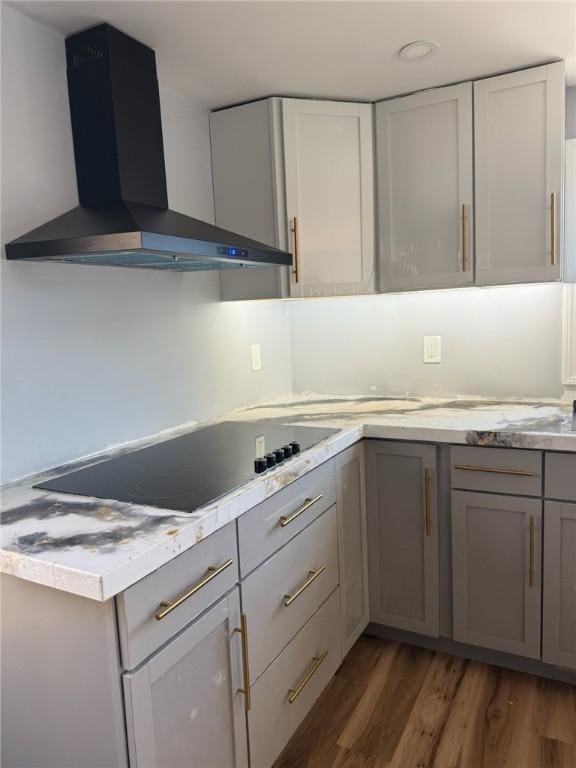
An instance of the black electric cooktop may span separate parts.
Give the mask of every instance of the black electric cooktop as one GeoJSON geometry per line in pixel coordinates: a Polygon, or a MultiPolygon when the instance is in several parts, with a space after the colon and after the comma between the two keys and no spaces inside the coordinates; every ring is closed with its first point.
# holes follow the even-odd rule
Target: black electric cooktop
{"type": "Polygon", "coordinates": [[[288,464],[300,453],[340,430],[331,428],[293,426],[263,422],[223,422],[115,458],[109,459],[40,484],[35,487],[47,490],[121,501],[187,512],[192,512],[276,466],[288,464]]]}

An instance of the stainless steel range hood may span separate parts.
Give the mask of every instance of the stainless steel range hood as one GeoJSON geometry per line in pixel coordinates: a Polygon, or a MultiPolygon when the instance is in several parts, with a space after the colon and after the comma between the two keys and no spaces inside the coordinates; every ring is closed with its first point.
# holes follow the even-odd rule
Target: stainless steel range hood
{"type": "Polygon", "coordinates": [[[79,206],[6,245],[7,259],[47,261],[179,271],[289,265],[293,262],[290,254],[171,210],[168,206],[158,86],[154,51],[104,23],[68,38],[66,44],[69,95],[79,198],[79,206]]]}

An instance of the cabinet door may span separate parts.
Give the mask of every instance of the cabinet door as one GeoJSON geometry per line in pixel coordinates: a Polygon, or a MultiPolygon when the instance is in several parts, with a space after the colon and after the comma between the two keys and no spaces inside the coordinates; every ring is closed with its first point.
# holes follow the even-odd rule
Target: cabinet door
{"type": "Polygon", "coordinates": [[[167,766],[174,768],[200,767],[205,768],[245,768],[247,764],[246,722],[242,686],[241,637],[234,629],[240,626],[239,591],[235,589],[135,672],[124,674],[124,684],[131,767],[136,768],[167,766]]]}
{"type": "Polygon", "coordinates": [[[366,517],[365,482],[364,463],[364,444],[358,443],[340,454],[335,458],[337,483],[338,538],[339,552],[341,613],[342,645],[342,657],[347,653],[369,623],[366,517]]]}
{"type": "Polygon", "coordinates": [[[460,286],[473,282],[473,185],[472,84],[466,84],[429,91],[380,103],[376,106],[377,168],[379,206],[380,290],[387,291],[460,286]]]}
{"type": "Polygon", "coordinates": [[[544,590],[543,613],[543,660],[556,665],[576,669],[576,504],[551,502],[546,502],[544,520],[544,590]]]}
{"type": "Polygon", "coordinates": [[[474,84],[475,144],[476,266],[477,283],[484,284],[554,280],[560,278],[560,211],[562,184],[564,77],[563,62],[478,81],[474,84]]]}
{"type": "Polygon", "coordinates": [[[373,441],[368,443],[366,451],[367,477],[369,581],[370,587],[370,618],[373,622],[432,636],[439,635],[439,577],[436,450],[434,446],[373,441]]]}
{"type": "Polygon", "coordinates": [[[295,260],[291,281],[291,296],[323,296],[374,292],[373,180],[372,105],[322,101],[286,99],[282,101],[283,116],[286,208],[291,234],[291,249],[295,260]]]}
{"type": "Polygon", "coordinates": [[[453,491],[452,496],[452,540],[454,640],[533,658],[540,658],[541,594],[540,545],[541,535],[541,500],[480,493],[453,491]]]}

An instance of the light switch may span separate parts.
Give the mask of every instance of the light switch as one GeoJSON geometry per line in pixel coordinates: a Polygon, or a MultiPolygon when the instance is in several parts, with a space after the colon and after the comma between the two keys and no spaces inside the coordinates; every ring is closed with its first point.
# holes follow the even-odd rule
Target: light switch
{"type": "Polygon", "coordinates": [[[423,362],[427,364],[437,364],[442,362],[441,336],[425,336],[423,339],[423,362]]]}
{"type": "Polygon", "coordinates": [[[258,344],[252,344],[250,350],[251,348],[251,363],[252,371],[258,371],[262,370],[261,346],[258,344]]]}

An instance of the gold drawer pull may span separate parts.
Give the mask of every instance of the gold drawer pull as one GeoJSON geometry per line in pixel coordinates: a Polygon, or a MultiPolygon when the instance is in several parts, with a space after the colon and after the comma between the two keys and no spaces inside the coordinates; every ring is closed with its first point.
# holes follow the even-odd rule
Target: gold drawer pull
{"type": "Polygon", "coordinates": [[[289,516],[284,516],[280,517],[280,526],[284,527],[293,521],[298,517],[304,512],[324,497],[321,494],[313,498],[306,498],[303,505],[297,510],[289,516]]]}
{"type": "Polygon", "coordinates": [[[299,252],[300,248],[298,222],[297,217],[293,217],[292,222],[291,231],[293,235],[294,241],[293,268],[292,272],[294,279],[295,284],[299,284],[299,262],[300,254],[299,252]]]}
{"type": "Polygon", "coordinates": [[[430,470],[426,468],[425,473],[425,532],[427,537],[431,536],[431,483],[432,479],[430,470]]]}
{"type": "Polygon", "coordinates": [[[209,567],[204,577],[187,591],[173,602],[165,601],[160,603],[161,610],[155,614],[155,618],[158,622],[163,619],[210,582],[226,569],[232,565],[234,561],[230,559],[216,567],[214,566],[209,567]]]}
{"type": "Polygon", "coordinates": [[[498,474],[508,475],[513,476],[534,477],[535,473],[523,470],[511,469],[505,469],[485,467],[457,464],[459,465],[454,465],[454,469],[498,474]]]}
{"type": "Polygon", "coordinates": [[[242,645],[243,679],[244,687],[237,690],[244,695],[245,709],[248,712],[251,708],[251,689],[249,667],[248,636],[247,618],[246,614],[241,614],[241,627],[237,628],[234,628],[233,633],[241,633],[242,645]]]}
{"type": "Polygon", "coordinates": [[[534,588],[535,578],[535,532],[535,523],[534,516],[530,516],[530,529],[529,552],[529,586],[534,588]]]}
{"type": "Polygon", "coordinates": [[[316,570],[309,571],[309,578],[292,594],[286,594],[284,597],[284,604],[287,608],[326,570],[327,565],[323,565],[316,570]]]}
{"type": "Polygon", "coordinates": [[[462,271],[467,272],[469,268],[468,257],[468,213],[466,204],[461,204],[461,247],[462,267],[462,271]]]}
{"type": "Polygon", "coordinates": [[[327,656],[329,651],[325,651],[322,655],[313,657],[312,664],[299,685],[295,688],[289,689],[288,694],[289,692],[288,700],[289,704],[294,703],[308,683],[327,656]]]}
{"type": "Polygon", "coordinates": [[[557,229],[557,194],[553,191],[550,196],[551,200],[550,225],[551,260],[551,266],[555,266],[557,261],[557,239],[556,235],[557,229]]]}

